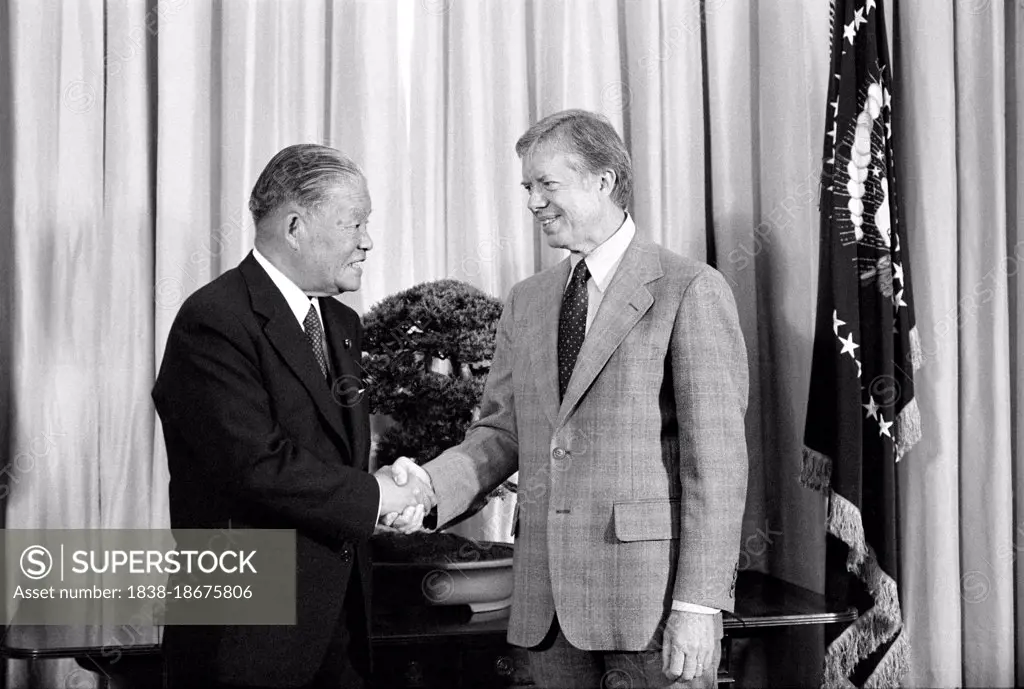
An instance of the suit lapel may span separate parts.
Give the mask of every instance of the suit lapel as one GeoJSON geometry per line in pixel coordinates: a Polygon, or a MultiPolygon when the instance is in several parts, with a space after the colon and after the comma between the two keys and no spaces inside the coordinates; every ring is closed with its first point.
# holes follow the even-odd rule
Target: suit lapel
{"type": "Polygon", "coordinates": [[[350,454],[352,450],[345,429],[340,407],[333,398],[331,388],[324,378],[302,330],[284,297],[270,278],[250,253],[239,266],[249,288],[253,310],[267,319],[264,325],[264,333],[286,364],[304,385],[322,416],[343,442],[350,454]]]}
{"type": "Polygon", "coordinates": [[[333,396],[340,405],[343,419],[350,434],[354,451],[352,459],[355,467],[364,468],[369,454],[369,419],[361,359],[360,345],[354,333],[347,331],[339,310],[333,299],[321,298],[320,302],[330,354],[336,368],[334,377],[333,396]]]}
{"type": "MultiPolygon", "coordinates": [[[[562,425],[613,353],[629,332],[650,308],[654,300],[645,284],[664,275],[654,246],[634,238],[627,249],[620,264],[607,289],[598,311],[581,348],[571,377],[559,410],[556,427],[562,425]]],[[[557,333],[557,311],[555,321],[557,333]]]]}
{"type": "MultiPolygon", "coordinates": [[[[557,337],[561,300],[565,285],[568,279],[570,262],[566,259],[552,269],[541,275],[542,279],[537,284],[536,292],[531,298],[539,304],[539,317],[531,319],[527,331],[534,376],[541,394],[541,401],[544,412],[553,425],[556,421],[559,403],[558,394],[557,337]]],[[[526,308],[528,313],[533,313],[532,305],[526,308]]]]}

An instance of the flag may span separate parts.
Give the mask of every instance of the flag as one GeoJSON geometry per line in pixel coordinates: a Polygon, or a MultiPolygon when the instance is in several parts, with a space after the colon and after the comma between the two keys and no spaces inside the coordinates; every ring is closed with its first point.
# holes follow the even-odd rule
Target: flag
{"type": "Polygon", "coordinates": [[[894,153],[892,78],[881,0],[833,0],[831,7],[831,52],[820,202],[820,257],[816,323],[801,476],[804,485],[822,491],[828,498],[827,530],[829,534],[826,591],[857,605],[860,616],[834,639],[826,651],[823,687],[898,686],[909,664],[909,644],[903,627],[898,588],[897,463],[921,435],[920,418],[914,397],[913,372],[921,365],[921,349],[915,325],[905,227],[901,221],[894,153]]]}

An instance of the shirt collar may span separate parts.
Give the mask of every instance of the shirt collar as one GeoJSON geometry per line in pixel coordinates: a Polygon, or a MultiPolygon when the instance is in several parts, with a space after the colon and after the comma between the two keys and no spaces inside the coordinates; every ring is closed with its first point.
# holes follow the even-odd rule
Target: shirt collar
{"type": "Polygon", "coordinates": [[[579,254],[570,254],[570,276],[578,263],[585,258],[589,272],[598,290],[603,293],[610,283],[629,245],[636,233],[635,223],[627,212],[625,219],[618,229],[612,235],[585,257],[579,254]]]}
{"type": "Polygon", "coordinates": [[[323,322],[320,310],[319,300],[308,296],[289,278],[270,262],[255,246],[252,251],[254,258],[265,271],[284,297],[299,324],[303,326],[311,304],[312,304],[323,322]]]}

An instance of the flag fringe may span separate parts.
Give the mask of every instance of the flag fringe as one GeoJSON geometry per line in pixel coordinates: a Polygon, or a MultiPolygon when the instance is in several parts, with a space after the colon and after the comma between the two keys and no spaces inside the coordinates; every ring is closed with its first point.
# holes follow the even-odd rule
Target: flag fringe
{"type": "MultiPolygon", "coordinates": [[[[845,688],[853,686],[849,679],[859,661],[869,656],[883,644],[894,638],[902,629],[902,620],[896,583],[880,566],[874,553],[865,540],[860,511],[855,505],[832,490],[829,497],[829,515],[827,525],[829,533],[843,541],[849,548],[847,563],[848,570],[862,580],[875,602],[873,606],[862,614],[841,633],[827,648],[822,686],[831,689],[845,688]]],[[[909,642],[899,637],[870,675],[868,682],[874,687],[895,687],[909,667],[909,642]]]]}
{"type": "Polygon", "coordinates": [[[826,525],[829,533],[838,538],[848,546],[849,552],[847,560],[847,570],[856,574],[858,569],[867,557],[868,551],[861,516],[859,509],[848,500],[837,493],[830,491],[829,498],[829,511],[826,525]]]}
{"type": "Polygon", "coordinates": [[[920,411],[915,397],[910,400],[897,415],[895,422],[895,428],[894,443],[896,456],[894,461],[899,462],[905,453],[911,449],[922,437],[920,411]]]}
{"type": "Polygon", "coordinates": [[[917,371],[922,367],[924,360],[923,350],[918,329],[916,325],[911,328],[908,338],[910,349],[911,363],[913,371],[917,371]]]}
{"type": "Polygon", "coordinates": [[[906,671],[909,667],[911,649],[908,634],[905,628],[902,628],[875,670],[865,682],[864,689],[886,689],[892,687],[898,687],[906,671]]]}
{"type": "Polygon", "coordinates": [[[809,488],[824,492],[830,489],[832,461],[829,457],[806,446],[802,449],[802,468],[800,478],[801,484],[809,488]]]}

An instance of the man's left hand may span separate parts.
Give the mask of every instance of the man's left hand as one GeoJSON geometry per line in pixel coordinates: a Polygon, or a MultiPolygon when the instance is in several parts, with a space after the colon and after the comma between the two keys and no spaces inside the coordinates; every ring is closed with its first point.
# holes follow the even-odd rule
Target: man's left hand
{"type": "Polygon", "coordinates": [[[714,622],[715,616],[711,614],[671,610],[664,631],[662,646],[663,668],[664,675],[671,680],[689,681],[704,674],[708,669],[713,659],[716,641],[714,622]]]}

